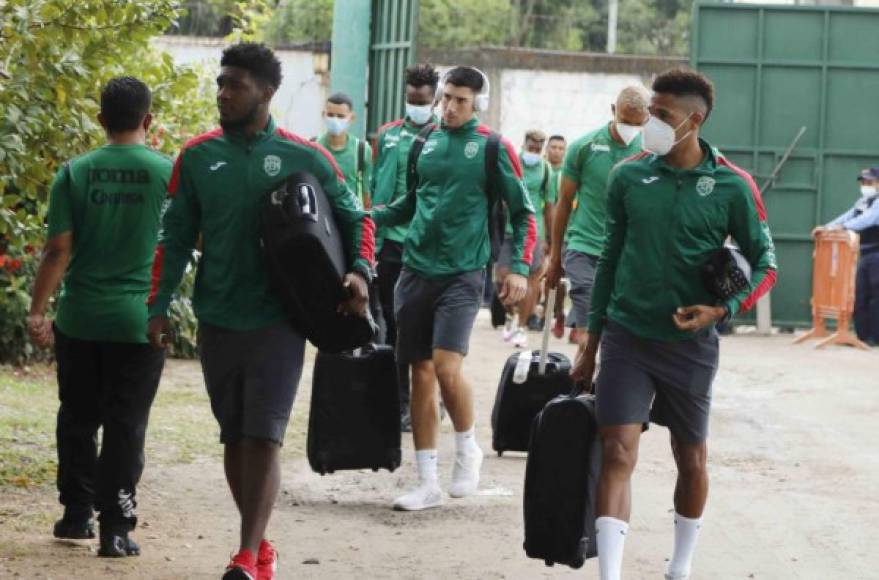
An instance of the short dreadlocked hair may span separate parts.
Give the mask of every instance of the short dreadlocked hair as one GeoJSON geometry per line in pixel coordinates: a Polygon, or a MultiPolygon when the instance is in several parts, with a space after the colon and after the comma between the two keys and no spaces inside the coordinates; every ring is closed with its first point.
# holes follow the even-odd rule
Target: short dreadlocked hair
{"type": "Polygon", "coordinates": [[[423,86],[430,86],[433,91],[436,91],[439,80],[439,73],[431,64],[425,63],[409,66],[406,70],[405,81],[406,85],[410,85],[417,89],[423,86]]]}

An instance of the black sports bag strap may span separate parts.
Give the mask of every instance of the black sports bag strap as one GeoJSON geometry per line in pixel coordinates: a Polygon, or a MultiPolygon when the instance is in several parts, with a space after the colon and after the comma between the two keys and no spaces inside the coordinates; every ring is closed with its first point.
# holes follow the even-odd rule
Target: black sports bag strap
{"type": "Polygon", "coordinates": [[[407,195],[414,195],[417,187],[417,162],[425,143],[435,128],[434,124],[429,124],[420,130],[414,139],[407,158],[407,172],[406,177],[407,195]]]}
{"type": "Polygon", "coordinates": [[[504,205],[498,192],[499,170],[499,155],[501,135],[492,131],[487,137],[485,153],[485,190],[488,200],[488,216],[489,234],[491,246],[491,261],[497,261],[504,238],[506,215],[504,205]]]}

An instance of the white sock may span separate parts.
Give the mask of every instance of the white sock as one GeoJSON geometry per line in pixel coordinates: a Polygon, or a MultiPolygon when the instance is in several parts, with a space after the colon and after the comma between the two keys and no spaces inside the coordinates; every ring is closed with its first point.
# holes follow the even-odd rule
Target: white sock
{"type": "Polygon", "coordinates": [[[437,471],[438,459],[438,454],[436,449],[416,450],[416,462],[419,479],[422,484],[431,484],[436,485],[438,481],[437,471]]]}
{"type": "Polygon", "coordinates": [[[690,573],[692,559],[695,549],[701,525],[701,518],[694,519],[685,517],[675,512],[674,517],[675,535],[673,555],[668,567],[668,573],[672,575],[684,575],[690,573]]]}
{"type": "Polygon", "coordinates": [[[469,454],[474,452],[477,447],[475,439],[475,426],[464,432],[455,432],[456,453],[460,454],[469,454]]]}
{"type": "Polygon", "coordinates": [[[604,516],[596,519],[596,534],[600,574],[600,580],[619,580],[621,576],[622,561],[625,539],[628,529],[628,523],[615,518],[604,516]]]}

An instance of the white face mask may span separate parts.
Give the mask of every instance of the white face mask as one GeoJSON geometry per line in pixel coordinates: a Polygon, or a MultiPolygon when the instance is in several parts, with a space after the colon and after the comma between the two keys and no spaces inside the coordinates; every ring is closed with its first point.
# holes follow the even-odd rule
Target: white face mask
{"type": "Polygon", "coordinates": [[[325,120],[327,131],[332,135],[336,136],[340,135],[346,131],[350,124],[350,118],[326,117],[325,120]]]}
{"type": "Polygon", "coordinates": [[[643,137],[642,148],[646,151],[662,156],[670,152],[674,146],[689,135],[689,130],[681,139],[675,140],[675,132],[679,128],[689,119],[692,114],[690,114],[675,128],[653,116],[649,117],[643,128],[643,137]]]}
{"type": "Polygon", "coordinates": [[[874,185],[861,185],[860,187],[861,195],[864,197],[869,197],[877,195],[877,187],[874,185]]]}
{"type": "Polygon", "coordinates": [[[540,154],[528,151],[522,152],[521,158],[523,162],[526,166],[533,166],[537,164],[540,160],[540,154]]]}
{"type": "Polygon", "coordinates": [[[642,131],[642,127],[640,126],[630,125],[615,121],[616,130],[626,146],[629,146],[642,131]]]}
{"type": "Polygon", "coordinates": [[[417,125],[424,125],[430,120],[433,114],[433,105],[430,104],[426,105],[414,105],[407,103],[405,105],[405,111],[406,115],[411,121],[417,125]]]}

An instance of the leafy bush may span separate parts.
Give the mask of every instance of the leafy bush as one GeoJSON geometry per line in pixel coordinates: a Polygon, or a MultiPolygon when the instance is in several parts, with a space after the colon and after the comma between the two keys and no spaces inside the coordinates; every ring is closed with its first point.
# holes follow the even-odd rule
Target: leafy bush
{"type": "Polygon", "coordinates": [[[216,113],[213,94],[206,77],[193,68],[174,65],[171,56],[154,48],[149,40],[171,27],[178,16],[177,1],[171,0],[7,0],[0,3],[0,116],[0,258],[4,265],[0,273],[0,362],[23,362],[34,353],[26,341],[24,325],[36,260],[32,249],[41,247],[45,234],[44,221],[49,185],[60,163],[101,145],[105,139],[96,118],[101,87],[112,77],[132,74],[152,88],[154,124],[149,139],[153,147],[173,156],[185,140],[214,126],[216,113]]]}

